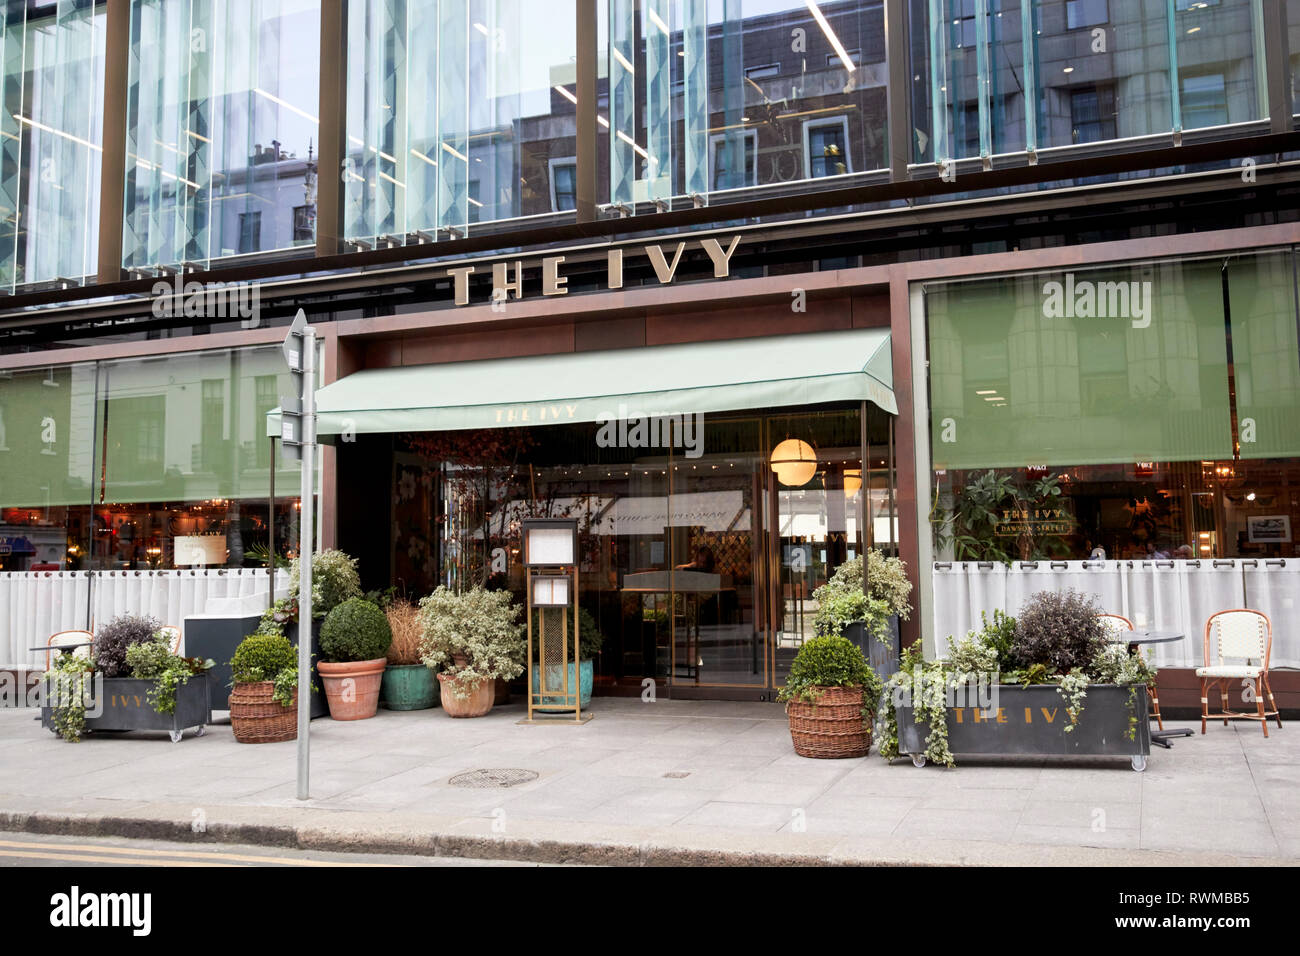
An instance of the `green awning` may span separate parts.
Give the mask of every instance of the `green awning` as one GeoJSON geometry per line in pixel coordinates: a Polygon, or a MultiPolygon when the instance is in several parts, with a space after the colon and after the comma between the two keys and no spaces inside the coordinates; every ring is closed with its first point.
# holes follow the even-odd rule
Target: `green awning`
{"type": "MultiPolygon", "coordinates": [[[[898,414],[892,387],[892,361],[888,329],[854,330],[365,370],[345,377],[317,391],[318,435],[450,430],[599,421],[841,401],[870,401],[890,414],[898,414]]],[[[268,415],[268,435],[280,435],[278,408],[268,415]]]]}

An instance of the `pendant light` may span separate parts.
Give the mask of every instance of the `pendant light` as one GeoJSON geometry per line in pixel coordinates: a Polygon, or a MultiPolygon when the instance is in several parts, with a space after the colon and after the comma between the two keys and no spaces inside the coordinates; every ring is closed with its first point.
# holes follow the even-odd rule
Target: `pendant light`
{"type": "Polygon", "coordinates": [[[843,487],[845,498],[851,498],[862,488],[862,468],[845,469],[843,480],[843,487]]]}
{"type": "Polygon", "coordinates": [[[791,487],[798,487],[807,484],[817,472],[817,454],[811,445],[799,439],[788,438],[777,445],[773,450],[770,457],[770,466],[782,484],[791,487]]]}

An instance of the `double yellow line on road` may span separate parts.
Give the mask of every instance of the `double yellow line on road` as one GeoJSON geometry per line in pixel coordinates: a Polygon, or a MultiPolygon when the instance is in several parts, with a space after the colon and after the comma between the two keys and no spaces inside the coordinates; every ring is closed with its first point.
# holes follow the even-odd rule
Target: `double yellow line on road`
{"type": "Polygon", "coordinates": [[[0,860],[8,858],[50,860],[60,860],[72,863],[94,863],[125,866],[220,867],[259,865],[311,867],[382,867],[388,864],[318,860],[239,853],[205,849],[185,850],[168,850],[87,844],[51,843],[34,841],[0,840],[0,860]]]}

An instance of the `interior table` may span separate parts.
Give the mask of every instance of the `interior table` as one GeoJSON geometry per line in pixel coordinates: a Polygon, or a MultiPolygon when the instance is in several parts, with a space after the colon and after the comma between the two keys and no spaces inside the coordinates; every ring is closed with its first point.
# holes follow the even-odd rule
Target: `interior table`
{"type": "MultiPolygon", "coordinates": [[[[1137,654],[1141,645],[1178,642],[1184,639],[1184,633],[1173,631],[1136,629],[1121,635],[1116,635],[1115,643],[1126,643],[1131,654],[1137,654]]],[[[1178,737],[1193,736],[1193,730],[1186,728],[1169,730],[1154,730],[1150,732],[1151,742],[1167,749],[1172,747],[1171,738],[1178,737]]]]}

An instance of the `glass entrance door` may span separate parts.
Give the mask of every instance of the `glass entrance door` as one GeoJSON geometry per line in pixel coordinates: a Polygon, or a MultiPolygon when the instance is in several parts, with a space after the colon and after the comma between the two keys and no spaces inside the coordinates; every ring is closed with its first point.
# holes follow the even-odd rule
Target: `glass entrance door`
{"type": "Polygon", "coordinates": [[[765,482],[760,451],[761,419],[705,416],[699,451],[694,458],[674,448],[666,534],[671,557],[668,595],[663,595],[672,639],[671,683],[674,693],[682,697],[695,688],[767,688],[766,609],[760,597],[764,586],[761,508],[765,482]]]}

